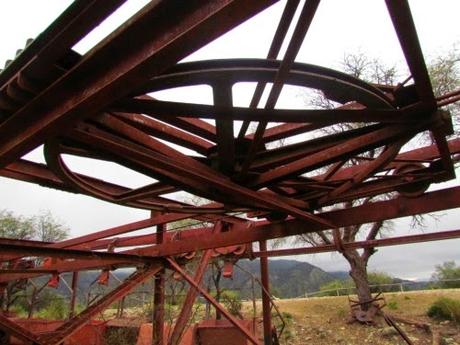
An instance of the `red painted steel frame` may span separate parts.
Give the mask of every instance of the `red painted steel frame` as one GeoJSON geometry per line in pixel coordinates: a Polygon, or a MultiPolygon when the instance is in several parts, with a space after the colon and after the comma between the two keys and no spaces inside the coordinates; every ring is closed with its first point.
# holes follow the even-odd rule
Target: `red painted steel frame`
{"type": "Polygon", "coordinates": [[[255,345],[259,345],[259,341],[255,337],[255,336],[248,331],[245,327],[241,326],[238,320],[233,316],[224,308],[204,289],[191,277],[185,272],[182,269],[174,260],[168,258],[167,260],[173,269],[177,271],[183,278],[205,298],[217,309],[221,312],[224,317],[228,320],[238,329],[255,345]]]}
{"type": "MultiPolygon", "coordinates": [[[[450,118],[438,108],[458,100],[458,91],[435,98],[407,0],[385,0],[388,10],[414,82],[413,86],[386,86],[372,85],[331,69],[294,62],[320,1],[306,1],[296,24],[292,23],[299,1],[288,1],[271,44],[266,60],[226,60],[177,63],[185,57],[276,2],[272,0],[152,1],[83,57],[70,49],[125,1],[121,0],[91,1],[76,0],[58,19],[24,50],[0,75],[0,175],[74,193],[81,193],[128,206],[159,211],[150,218],[55,243],[1,239],[0,261],[6,262],[27,256],[52,257],[54,261],[46,267],[5,269],[0,272],[0,283],[52,273],[73,272],[71,311],[74,305],[78,271],[152,265],[142,269],[83,313],[66,322],[52,335],[37,337],[0,314],[0,328],[23,340],[48,345],[62,342],[104,308],[153,274],[159,273],[155,285],[155,337],[158,344],[163,344],[164,259],[192,285],[170,342],[177,340],[190,314],[197,289],[256,345],[258,341],[199,286],[212,250],[221,255],[248,256],[237,245],[260,242],[261,271],[264,288],[268,291],[269,280],[267,256],[288,255],[336,250],[335,246],[267,251],[266,240],[305,233],[441,210],[460,207],[460,187],[424,194],[428,185],[454,178],[454,162],[460,152],[460,140],[445,141],[451,130],[450,118]],[[64,164],[63,154],[111,161],[158,180],[152,184],[132,189],[73,172],[64,164]],[[278,109],[274,107],[285,84],[315,89],[340,106],[334,109],[278,109]],[[165,102],[152,98],[150,93],[170,88],[205,84],[213,89],[213,105],[165,102]],[[336,211],[321,212],[321,207],[395,191],[408,195],[421,195],[417,198],[402,197],[336,211]],[[257,86],[248,108],[233,107],[233,86],[239,82],[255,82],[257,86]],[[198,250],[206,250],[194,279],[188,276],[171,256],[191,255],[198,250]],[[436,145],[397,154],[403,144],[422,131],[431,131],[436,145]],[[166,224],[187,218],[215,224],[219,232],[206,227],[163,233],[166,224]],[[168,198],[168,194],[182,190],[210,199],[210,204],[195,206],[168,198]],[[22,160],[21,156],[44,143],[46,165],[22,160]],[[327,135],[325,127],[359,122],[364,126],[327,135]],[[289,139],[301,133],[304,139],[275,149],[265,145],[280,139],[289,139]],[[283,60],[275,62],[291,23],[294,29],[283,60]],[[266,217],[267,221],[248,221],[233,214],[247,212],[266,217]],[[153,226],[159,230],[156,234],[116,237],[153,226]],[[265,85],[273,83],[265,106],[258,107],[265,85]],[[255,134],[246,134],[250,121],[259,121],[255,134]],[[188,155],[168,143],[194,151],[199,155],[188,155]],[[235,120],[243,120],[239,135],[234,135],[235,120]],[[114,248],[135,247],[114,253],[114,248]],[[269,122],[282,122],[267,130],[269,122]],[[214,120],[216,125],[205,122],[204,118],[214,120]],[[360,163],[346,166],[352,160],[360,163]]],[[[460,231],[451,231],[341,244],[345,248],[364,248],[460,237],[460,231]]],[[[265,344],[272,343],[269,304],[263,293],[265,344]]]]}
{"type": "Polygon", "coordinates": [[[34,334],[27,329],[19,325],[0,313],[0,329],[7,333],[7,335],[11,335],[23,341],[27,344],[38,345],[46,345],[38,339],[37,335],[34,334]]]}
{"type": "MultiPolygon", "coordinates": [[[[163,268],[155,275],[154,286],[153,320],[152,345],[165,345],[164,332],[164,319],[165,287],[165,269],[163,268]]],[[[164,223],[157,226],[157,243],[160,244],[164,242],[164,237],[165,227],[164,223]]]]}
{"type": "MultiPolygon", "coordinates": [[[[260,269],[262,288],[261,294],[262,294],[263,325],[264,341],[264,345],[272,345],[272,334],[271,311],[271,303],[269,293],[270,289],[269,280],[269,276],[268,257],[260,257],[260,269]]],[[[259,247],[260,251],[267,251],[267,244],[265,240],[259,242],[259,247]]]]}
{"type": "MultiPolygon", "coordinates": [[[[181,233],[178,240],[140,249],[133,249],[109,255],[130,255],[128,256],[148,255],[149,259],[153,260],[152,256],[158,258],[192,252],[199,250],[223,247],[294,235],[303,233],[320,231],[329,229],[319,225],[315,226],[296,219],[290,219],[283,222],[272,223],[268,222],[257,222],[248,227],[244,225],[233,225],[229,232],[210,233],[209,229],[192,229],[181,233]]],[[[460,207],[460,187],[448,189],[427,193],[418,198],[407,198],[401,197],[396,199],[376,202],[343,210],[333,211],[323,213],[323,217],[330,219],[341,227],[346,226],[408,216],[460,207]]],[[[69,262],[63,265],[58,263],[47,268],[66,271],[66,266],[70,266],[69,262]]],[[[32,268],[29,273],[15,274],[15,278],[34,276],[32,268]]],[[[85,264],[76,262],[74,267],[67,268],[71,271],[76,270],[85,264]]],[[[7,281],[11,279],[6,275],[0,277],[0,281],[7,281]]],[[[93,263],[94,267],[101,266],[101,264],[93,263]]]]}
{"type": "MultiPolygon", "coordinates": [[[[460,238],[460,230],[452,230],[448,231],[444,231],[429,233],[418,234],[402,236],[370,240],[359,241],[347,243],[342,243],[342,247],[345,249],[373,248],[378,247],[402,245],[427,242],[453,239],[460,238]]],[[[255,257],[270,257],[294,255],[311,254],[337,251],[337,247],[334,243],[329,245],[325,245],[313,247],[308,247],[273,250],[267,250],[251,253],[255,257]]]]}
{"type": "Polygon", "coordinates": [[[96,48],[62,79],[47,90],[26,107],[22,109],[0,127],[0,136],[3,140],[0,146],[0,166],[5,166],[37,146],[45,138],[72,124],[76,119],[93,114],[117,98],[124,96],[128,92],[127,85],[139,85],[147,81],[149,77],[164,70],[212,40],[274,3],[276,1],[256,0],[250,2],[238,0],[214,0],[182,3],[170,2],[153,2],[146,6],[135,18],[96,48]],[[49,98],[57,101],[50,109],[49,98]],[[144,35],[146,27],[153,35],[144,35]],[[113,54],[114,51],[123,51],[123,54],[113,54]],[[169,20],[174,13],[175,21],[169,20]],[[26,129],[23,124],[29,124],[26,129]]]}
{"type": "MultiPolygon", "coordinates": [[[[168,341],[168,345],[174,345],[179,344],[179,341],[181,338],[189,320],[198,292],[194,287],[190,287],[188,291],[182,306],[181,311],[177,319],[173,330],[168,341]]],[[[212,252],[211,250],[207,250],[203,252],[203,253],[193,278],[195,282],[200,286],[205,273],[208,265],[210,261],[212,252]]]]}
{"type": "Polygon", "coordinates": [[[40,337],[41,343],[45,345],[57,345],[72,335],[98,314],[104,310],[114,302],[125,296],[137,286],[162,269],[163,265],[157,264],[149,267],[139,270],[130,277],[129,277],[119,286],[110,292],[78,315],[64,323],[54,331],[52,335],[40,337]]]}

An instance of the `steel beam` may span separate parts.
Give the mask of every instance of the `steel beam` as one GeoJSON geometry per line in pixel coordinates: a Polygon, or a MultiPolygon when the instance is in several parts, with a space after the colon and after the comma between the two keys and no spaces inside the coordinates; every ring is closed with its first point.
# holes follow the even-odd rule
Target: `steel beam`
{"type": "Polygon", "coordinates": [[[95,259],[100,260],[100,262],[117,260],[118,261],[128,263],[143,263],[151,260],[150,259],[137,256],[126,255],[124,254],[74,249],[65,249],[49,247],[45,247],[32,245],[19,245],[4,243],[0,240],[1,249],[3,255],[7,253],[11,254],[11,257],[2,257],[2,260],[9,260],[13,257],[29,256],[33,256],[65,258],[86,259],[95,259]]]}
{"type": "MultiPolygon", "coordinates": [[[[321,0],[311,0],[305,2],[295,27],[281,64],[279,69],[276,74],[274,81],[265,105],[265,109],[274,109],[282,90],[285,80],[288,75],[302,44],[312,22],[319,4],[321,0]]],[[[264,121],[259,122],[257,127],[247,155],[241,167],[241,174],[245,175],[250,167],[255,155],[259,148],[264,133],[268,123],[264,121]]]]}
{"type": "MultiPolygon", "coordinates": [[[[115,151],[130,157],[130,161],[147,168],[165,175],[169,178],[174,178],[174,175],[180,176],[180,180],[174,181],[178,184],[185,184],[197,188],[202,195],[212,193],[216,199],[225,199],[224,196],[238,198],[244,197],[246,201],[254,203],[260,207],[282,210],[296,217],[316,223],[325,223],[320,217],[314,215],[309,212],[303,211],[280,200],[261,194],[232,182],[218,174],[208,174],[182,163],[183,162],[159,154],[153,151],[146,152],[138,148],[130,147],[127,142],[122,143],[104,134],[97,137],[92,132],[91,134],[82,129],[73,133],[73,137],[82,140],[95,146],[102,150],[115,151]]],[[[326,226],[332,227],[331,223],[326,226]]]]}
{"type": "MultiPolygon", "coordinates": [[[[219,166],[219,170],[223,172],[224,174],[229,175],[233,173],[235,166],[235,142],[233,130],[233,119],[218,119],[216,122],[217,146],[217,150],[219,166]]],[[[232,84],[228,81],[218,81],[212,86],[213,92],[213,97],[214,105],[220,107],[232,107],[233,103],[232,92],[232,84]]]]}
{"type": "Polygon", "coordinates": [[[249,2],[242,0],[207,0],[205,1],[180,3],[167,1],[151,2],[130,21],[96,47],[62,78],[16,113],[0,126],[0,136],[2,140],[0,147],[0,167],[3,167],[19,158],[42,143],[45,138],[69,128],[79,119],[93,115],[115,100],[127,95],[131,88],[146,82],[149,78],[161,72],[188,55],[277,1],[271,0],[256,0],[249,2]],[[146,30],[152,34],[145,35],[146,30]],[[171,15],[175,18],[172,22],[171,15]]]}
{"type": "Polygon", "coordinates": [[[206,155],[208,150],[214,145],[212,143],[197,136],[192,135],[185,131],[176,128],[165,123],[149,117],[137,114],[118,113],[120,114],[115,114],[117,117],[148,134],[175,144],[192,149],[201,154],[206,155]]]}
{"type": "MultiPolygon", "coordinates": [[[[298,219],[291,219],[276,223],[262,222],[248,227],[243,225],[235,226],[232,230],[211,235],[208,231],[188,231],[181,233],[181,240],[145,248],[127,251],[125,253],[156,256],[168,256],[200,250],[222,247],[296,235],[304,233],[315,232],[329,229],[328,227],[317,224],[308,224],[298,219]]],[[[410,198],[400,197],[390,200],[375,202],[347,209],[332,211],[321,213],[322,217],[331,221],[339,227],[368,223],[384,220],[456,208],[460,206],[460,186],[427,193],[417,198],[410,198]]]]}
{"type": "MultiPolygon", "coordinates": [[[[271,303],[269,293],[270,289],[269,278],[268,257],[260,257],[260,268],[262,291],[261,290],[262,298],[263,324],[264,341],[264,345],[272,345],[272,333],[271,310],[271,303]]],[[[259,241],[259,250],[263,252],[267,250],[267,245],[266,240],[262,240],[264,241],[259,241]]]]}
{"type": "MultiPolygon", "coordinates": [[[[300,128],[307,122],[309,130],[314,125],[320,124],[324,126],[342,122],[357,123],[373,123],[377,122],[388,123],[413,123],[418,121],[413,112],[405,112],[404,110],[388,109],[348,109],[344,108],[328,109],[309,109],[305,110],[279,109],[265,109],[237,107],[233,107],[221,105],[188,104],[179,102],[151,100],[137,98],[133,98],[118,102],[110,107],[110,110],[116,112],[132,112],[145,114],[162,120],[166,122],[172,121],[178,116],[193,119],[199,119],[201,118],[217,120],[245,120],[265,122],[284,122],[295,124],[300,128]]],[[[246,137],[248,139],[255,139],[255,133],[246,137]]],[[[268,137],[273,130],[267,133],[268,137]]],[[[284,133],[278,134],[284,137],[284,133]]]]}
{"type": "MultiPolygon", "coordinates": [[[[401,153],[395,157],[394,161],[389,166],[389,168],[393,168],[399,164],[414,162],[421,162],[432,161],[439,158],[440,156],[437,145],[431,145],[401,153]]],[[[347,179],[354,175],[359,170],[370,163],[366,162],[360,164],[341,169],[334,174],[331,180],[336,180],[347,179]]],[[[449,151],[451,155],[455,154],[460,153],[460,139],[453,139],[448,142],[449,151]]],[[[320,179],[324,178],[324,175],[314,176],[315,179],[320,179]]]]}
{"type": "Polygon", "coordinates": [[[91,233],[90,234],[66,240],[49,245],[50,248],[67,248],[75,246],[78,246],[101,239],[108,237],[116,236],[122,234],[161,224],[175,221],[195,216],[192,214],[181,214],[171,213],[173,214],[158,215],[154,217],[114,227],[104,230],[91,233]]]}
{"type": "MultiPolygon", "coordinates": [[[[327,229],[326,227],[309,225],[299,220],[292,219],[281,223],[274,223],[262,222],[257,225],[253,225],[248,228],[241,225],[235,225],[233,230],[216,234],[212,234],[207,230],[194,229],[182,232],[179,240],[173,242],[146,248],[129,250],[121,253],[139,255],[163,256],[174,255],[200,250],[234,245],[275,238],[290,236],[308,232],[314,232],[327,229]]],[[[382,201],[347,209],[323,213],[324,217],[333,221],[340,227],[377,221],[443,210],[460,207],[460,187],[456,187],[428,193],[415,199],[401,197],[393,200],[382,201]]],[[[57,264],[49,268],[61,271],[69,271],[101,266],[97,263],[90,261],[85,264],[76,262],[74,266],[70,263],[57,264]]],[[[19,279],[25,275],[15,275],[19,279]]],[[[117,264],[116,260],[113,264],[117,264]]]]}
{"type": "MultiPolygon", "coordinates": [[[[165,283],[165,271],[164,267],[155,274],[154,280],[154,295],[152,329],[152,345],[165,345],[164,332],[165,327],[164,325],[165,283]]],[[[164,233],[166,228],[164,224],[159,224],[157,227],[157,243],[161,245],[164,241],[164,233]]]]}
{"type": "MultiPolygon", "coordinates": [[[[370,240],[351,242],[347,243],[347,242],[342,243],[344,249],[353,249],[370,248],[401,245],[435,241],[454,239],[460,238],[460,230],[452,230],[450,231],[445,231],[402,236],[370,240]]],[[[294,255],[312,254],[329,252],[333,252],[337,250],[336,244],[331,244],[329,245],[325,245],[313,247],[308,247],[273,250],[262,250],[258,252],[253,252],[254,257],[272,257],[294,255]]]]}
{"type": "Polygon", "coordinates": [[[25,344],[40,345],[46,345],[40,340],[39,340],[38,336],[31,332],[29,330],[9,319],[0,312],[0,329],[4,331],[7,335],[13,336],[25,342],[25,344]]]}
{"type": "Polygon", "coordinates": [[[252,185],[254,187],[261,187],[286,178],[290,176],[298,175],[304,172],[333,163],[339,160],[346,159],[358,153],[364,152],[370,149],[382,146],[398,138],[412,134],[415,128],[422,124],[417,124],[417,126],[387,126],[370,133],[361,136],[348,141],[337,147],[332,147],[290,163],[260,174],[256,180],[252,185]]]}
{"type": "MultiPolygon", "coordinates": [[[[96,259],[98,260],[93,259],[81,260],[77,259],[77,260],[64,261],[58,260],[55,264],[51,264],[47,269],[56,273],[72,272],[79,271],[92,270],[105,269],[109,268],[113,269],[121,267],[132,267],[138,264],[129,263],[119,260],[106,260],[96,259]]],[[[42,276],[44,273],[41,268],[35,269],[31,268],[25,273],[16,273],[0,274],[0,283],[18,279],[27,279],[42,276]]]]}
{"type": "MultiPolygon", "coordinates": [[[[212,235],[208,230],[190,230],[181,233],[181,239],[173,242],[140,249],[129,250],[121,253],[139,255],[150,255],[156,257],[160,256],[175,255],[198,250],[222,247],[281,237],[296,235],[300,233],[322,231],[327,227],[308,225],[301,221],[292,219],[281,223],[265,223],[247,228],[246,226],[236,226],[233,230],[212,235]]],[[[335,222],[339,227],[413,215],[460,207],[460,187],[456,187],[439,191],[428,193],[416,199],[405,198],[401,197],[393,200],[383,201],[373,203],[348,209],[323,213],[324,217],[335,222]]],[[[78,267],[89,267],[76,263],[74,267],[68,270],[78,270],[78,267]]],[[[72,263],[62,263],[61,270],[72,263]]],[[[49,268],[56,269],[58,265],[49,268]]],[[[14,275],[19,278],[24,275],[14,275]]],[[[97,267],[98,263],[91,263],[97,267]]]]}
{"type": "Polygon", "coordinates": [[[69,309],[69,318],[73,318],[75,314],[75,308],[77,297],[78,279],[79,273],[80,272],[76,271],[72,273],[71,292],[71,297],[69,309]]]}
{"type": "MultiPolygon", "coordinates": [[[[267,59],[277,59],[279,53],[283,42],[284,41],[300,1],[298,0],[290,0],[292,1],[287,1],[278,25],[271,44],[269,51],[267,55],[267,59]]],[[[252,108],[257,108],[263,94],[263,92],[266,86],[266,83],[257,83],[256,87],[251,100],[249,107],[252,108]]],[[[250,121],[244,120],[240,129],[238,136],[240,140],[244,138],[249,126],[250,121]]]]}
{"type": "Polygon", "coordinates": [[[43,66],[47,64],[50,69],[55,64],[57,60],[70,51],[70,50],[81,38],[85,36],[121,5],[127,0],[108,0],[103,2],[82,0],[76,0],[67,9],[18,56],[12,62],[0,75],[0,89],[4,89],[12,80],[23,77],[24,73],[27,77],[38,78],[45,72],[43,66]]]}
{"type": "Polygon", "coordinates": [[[386,4],[392,21],[399,40],[418,93],[421,101],[430,106],[434,111],[435,107],[435,99],[430,79],[423,55],[422,51],[408,1],[406,0],[386,0],[386,4]]]}

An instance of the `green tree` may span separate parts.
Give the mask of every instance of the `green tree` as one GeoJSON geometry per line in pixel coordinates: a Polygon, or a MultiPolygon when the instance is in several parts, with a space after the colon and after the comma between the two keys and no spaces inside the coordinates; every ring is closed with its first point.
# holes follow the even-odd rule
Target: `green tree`
{"type": "MultiPolygon", "coordinates": [[[[5,210],[0,210],[0,237],[25,240],[39,240],[49,242],[61,241],[67,237],[69,233],[69,229],[54,218],[49,211],[43,212],[38,215],[31,217],[18,216],[12,212],[5,210]]],[[[5,291],[0,297],[0,306],[7,310],[15,304],[22,302],[26,299],[29,306],[29,310],[32,311],[39,300],[38,295],[43,289],[43,287],[38,287],[27,280],[16,280],[7,284],[5,291]]],[[[10,261],[3,264],[4,269],[5,268],[32,267],[40,262],[39,260],[32,260],[28,259],[10,261]]]]}
{"type": "Polygon", "coordinates": [[[33,225],[33,221],[29,218],[14,215],[12,212],[5,210],[0,210],[0,237],[6,238],[19,239],[27,240],[35,237],[35,229],[33,225]]]}
{"type": "Polygon", "coordinates": [[[231,290],[226,290],[222,293],[221,298],[223,303],[227,310],[233,315],[238,317],[242,319],[243,317],[241,312],[242,308],[242,303],[240,295],[237,291],[231,290]]]}
{"type": "Polygon", "coordinates": [[[435,267],[435,271],[433,275],[433,279],[435,279],[440,287],[445,288],[460,288],[460,266],[456,265],[455,261],[449,261],[435,267]]]}
{"type": "Polygon", "coordinates": [[[394,278],[384,272],[373,271],[368,273],[368,280],[371,285],[382,285],[389,284],[393,283],[394,278]]]}
{"type": "Polygon", "coordinates": [[[0,237],[7,238],[27,240],[36,240],[48,242],[53,242],[60,241],[68,237],[69,233],[69,229],[53,216],[50,211],[45,211],[35,216],[30,217],[26,217],[19,215],[15,215],[13,212],[5,210],[0,210],[0,237]]]}

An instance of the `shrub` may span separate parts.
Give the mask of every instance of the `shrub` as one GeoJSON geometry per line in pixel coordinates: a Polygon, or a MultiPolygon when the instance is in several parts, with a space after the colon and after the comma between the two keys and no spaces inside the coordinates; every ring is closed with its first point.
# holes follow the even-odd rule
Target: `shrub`
{"type": "Polygon", "coordinates": [[[427,315],[432,318],[440,320],[451,320],[457,323],[460,323],[460,300],[456,300],[449,298],[445,297],[441,297],[436,300],[430,307],[427,312],[427,315]]]}
{"type": "MultiPolygon", "coordinates": [[[[287,312],[282,312],[282,317],[285,323],[284,327],[283,332],[280,339],[282,344],[287,344],[291,343],[295,336],[296,335],[294,325],[294,320],[292,314],[291,314],[287,312]]],[[[273,312],[272,313],[272,318],[273,324],[277,330],[278,334],[281,331],[282,323],[277,313],[273,312]]]]}
{"type": "Polygon", "coordinates": [[[347,314],[347,310],[346,312],[345,308],[341,307],[337,307],[337,316],[341,317],[339,318],[344,318],[347,314]]]}
{"type": "Polygon", "coordinates": [[[138,329],[133,327],[109,327],[105,334],[105,345],[131,345],[136,343],[138,335],[138,329]]]}
{"type": "Polygon", "coordinates": [[[153,304],[151,303],[147,303],[142,307],[141,316],[146,318],[148,319],[151,319],[153,314],[153,304]]]}
{"type": "Polygon", "coordinates": [[[347,295],[353,293],[354,289],[353,282],[349,279],[345,280],[334,280],[320,286],[320,291],[322,291],[321,293],[316,296],[326,296],[347,295]]]}
{"type": "Polygon", "coordinates": [[[65,301],[61,298],[56,298],[52,301],[51,301],[49,305],[39,311],[37,314],[38,317],[50,320],[57,320],[64,319],[67,317],[68,313],[68,308],[65,301]]]}
{"type": "MultiPolygon", "coordinates": [[[[180,310],[177,306],[174,306],[168,303],[164,303],[164,311],[165,319],[172,323],[174,322],[178,315],[180,310]]],[[[152,303],[147,303],[141,310],[139,314],[138,314],[140,318],[144,318],[150,321],[152,319],[154,306],[152,303]]]]}
{"type": "Polygon", "coordinates": [[[387,305],[390,310],[394,310],[398,309],[398,304],[396,300],[391,300],[391,301],[387,303],[387,305]]]}
{"type": "Polygon", "coordinates": [[[455,261],[448,261],[450,262],[445,262],[441,265],[437,265],[436,268],[434,275],[433,273],[433,277],[437,282],[439,287],[444,288],[460,288],[460,266],[456,266],[455,261]]]}
{"type": "Polygon", "coordinates": [[[241,316],[242,304],[241,299],[237,291],[226,290],[221,294],[221,298],[222,302],[228,311],[229,312],[233,315],[237,316],[241,316]]]}
{"type": "Polygon", "coordinates": [[[10,310],[12,312],[18,317],[23,318],[27,317],[28,313],[21,305],[13,305],[10,310]]]}

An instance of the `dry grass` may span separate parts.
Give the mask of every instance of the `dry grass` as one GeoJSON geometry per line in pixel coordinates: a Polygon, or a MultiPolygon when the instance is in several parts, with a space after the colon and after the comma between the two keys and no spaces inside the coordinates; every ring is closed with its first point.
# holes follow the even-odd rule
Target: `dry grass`
{"type": "MultiPolygon", "coordinates": [[[[280,300],[276,301],[281,312],[289,314],[290,323],[287,332],[291,337],[283,340],[282,345],[329,345],[333,344],[356,345],[368,344],[389,345],[406,344],[398,335],[393,333],[392,329],[385,325],[375,326],[364,326],[356,323],[348,324],[349,308],[347,296],[339,297],[318,297],[280,300]]],[[[438,297],[449,297],[460,301],[460,289],[456,290],[438,290],[397,293],[385,293],[386,304],[389,305],[383,310],[388,314],[430,324],[432,328],[439,331],[445,340],[440,344],[460,345],[460,327],[452,322],[440,322],[429,319],[426,314],[429,307],[438,297]]],[[[414,345],[432,345],[432,335],[424,330],[405,324],[400,324],[404,331],[408,334],[414,345]]],[[[150,317],[142,316],[141,309],[129,308],[125,313],[125,322],[132,319],[148,321],[150,317]]],[[[252,302],[243,302],[243,312],[246,318],[252,318],[252,302]]],[[[104,318],[112,318],[116,310],[109,310],[104,313],[104,318]]],[[[257,301],[257,315],[261,317],[261,302],[257,301]]],[[[201,306],[199,314],[203,314],[203,306],[201,306]]]]}
{"type": "MultiPolygon", "coordinates": [[[[388,328],[364,326],[357,324],[347,324],[349,309],[347,297],[320,297],[316,298],[307,298],[276,301],[282,311],[291,314],[294,320],[293,327],[294,338],[284,343],[292,345],[313,344],[323,345],[330,344],[389,344],[405,344],[399,336],[386,333],[392,333],[388,328]]],[[[449,344],[460,344],[460,328],[450,323],[440,324],[431,320],[426,316],[426,312],[430,305],[439,297],[444,296],[460,300],[460,290],[434,290],[399,293],[385,293],[386,302],[393,308],[385,308],[385,313],[406,318],[430,323],[435,328],[439,328],[449,344]]],[[[413,326],[402,325],[402,327],[411,338],[414,344],[431,344],[432,335],[413,326]]]]}

